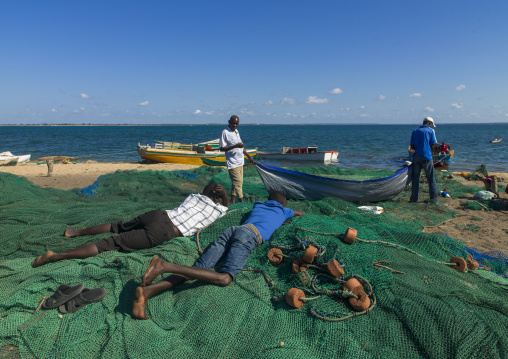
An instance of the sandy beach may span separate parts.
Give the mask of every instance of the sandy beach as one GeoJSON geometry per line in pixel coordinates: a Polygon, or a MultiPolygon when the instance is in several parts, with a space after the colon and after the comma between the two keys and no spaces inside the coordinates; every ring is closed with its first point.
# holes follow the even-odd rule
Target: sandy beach
{"type": "MultiPolygon", "coordinates": [[[[473,247],[483,251],[501,251],[508,256],[508,211],[486,210],[469,210],[459,204],[465,199],[455,198],[441,198],[440,203],[458,212],[456,218],[442,223],[436,226],[424,228],[424,233],[432,233],[445,234],[450,237],[463,240],[468,247],[473,247]]],[[[25,177],[34,184],[43,188],[50,187],[66,190],[85,187],[94,183],[99,176],[119,170],[184,170],[198,167],[190,165],[162,163],[152,164],[130,163],[99,163],[91,160],[78,163],[55,163],[52,175],[48,177],[48,165],[38,165],[34,163],[21,164],[16,166],[6,166],[0,167],[0,172],[7,172],[25,177]]],[[[508,173],[489,173],[497,176],[499,182],[505,189],[508,184],[508,173]]],[[[483,187],[483,183],[479,181],[468,181],[464,184],[483,187]]],[[[500,200],[508,202],[508,194],[500,192],[500,200]]]]}

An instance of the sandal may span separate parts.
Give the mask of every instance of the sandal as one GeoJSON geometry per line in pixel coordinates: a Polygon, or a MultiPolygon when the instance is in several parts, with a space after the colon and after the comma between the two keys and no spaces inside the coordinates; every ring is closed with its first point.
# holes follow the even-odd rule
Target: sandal
{"type": "Polygon", "coordinates": [[[59,311],[62,313],[71,313],[76,311],[80,309],[89,304],[94,303],[100,301],[105,297],[106,291],[102,288],[98,288],[92,289],[84,288],[81,293],[65,303],[59,306],[59,311]]]}
{"type": "Polygon", "coordinates": [[[83,291],[84,287],[83,283],[79,283],[79,284],[73,287],[64,284],[60,285],[53,295],[46,300],[42,306],[43,309],[51,309],[56,308],[75,297],[83,291]]]}

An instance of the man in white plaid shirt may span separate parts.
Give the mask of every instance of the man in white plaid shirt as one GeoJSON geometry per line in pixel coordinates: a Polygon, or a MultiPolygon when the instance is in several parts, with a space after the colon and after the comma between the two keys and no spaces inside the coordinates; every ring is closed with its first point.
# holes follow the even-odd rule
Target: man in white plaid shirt
{"type": "Polygon", "coordinates": [[[106,251],[117,251],[130,252],[142,249],[150,248],[177,237],[192,236],[200,229],[209,225],[219,218],[226,214],[229,203],[226,191],[221,184],[210,184],[205,187],[203,194],[190,194],[180,206],[172,210],[154,210],[143,214],[127,222],[121,222],[107,223],[79,230],[69,227],[65,231],[64,235],[70,238],[78,236],[99,234],[111,232],[115,235],[87,245],[64,252],[57,253],[49,251],[38,257],[32,262],[32,268],[64,259],[79,259],[91,257],[106,251]]]}

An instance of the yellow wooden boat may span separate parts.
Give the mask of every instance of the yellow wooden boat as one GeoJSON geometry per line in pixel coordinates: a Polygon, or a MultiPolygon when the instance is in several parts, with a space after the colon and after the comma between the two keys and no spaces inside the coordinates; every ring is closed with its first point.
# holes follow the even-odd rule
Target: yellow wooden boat
{"type": "MultiPolygon", "coordinates": [[[[218,148],[218,140],[214,140],[197,144],[195,145],[161,141],[156,141],[154,146],[138,144],[137,151],[141,158],[155,162],[187,164],[201,166],[203,165],[203,158],[211,160],[215,162],[225,162],[225,152],[219,151],[218,148]]],[[[257,149],[248,149],[247,151],[253,159],[257,159],[257,149]]]]}

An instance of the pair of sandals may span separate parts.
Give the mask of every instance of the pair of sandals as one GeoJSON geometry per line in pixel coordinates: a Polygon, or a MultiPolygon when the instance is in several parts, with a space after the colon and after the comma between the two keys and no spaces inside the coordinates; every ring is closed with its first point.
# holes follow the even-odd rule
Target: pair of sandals
{"type": "Polygon", "coordinates": [[[53,309],[58,307],[59,313],[73,313],[87,305],[100,301],[104,298],[106,293],[103,288],[98,288],[92,289],[84,288],[84,284],[80,283],[77,285],[72,287],[64,284],[60,285],[53,295],[44,302],[42,306],[43,309],[53,309]]]}

